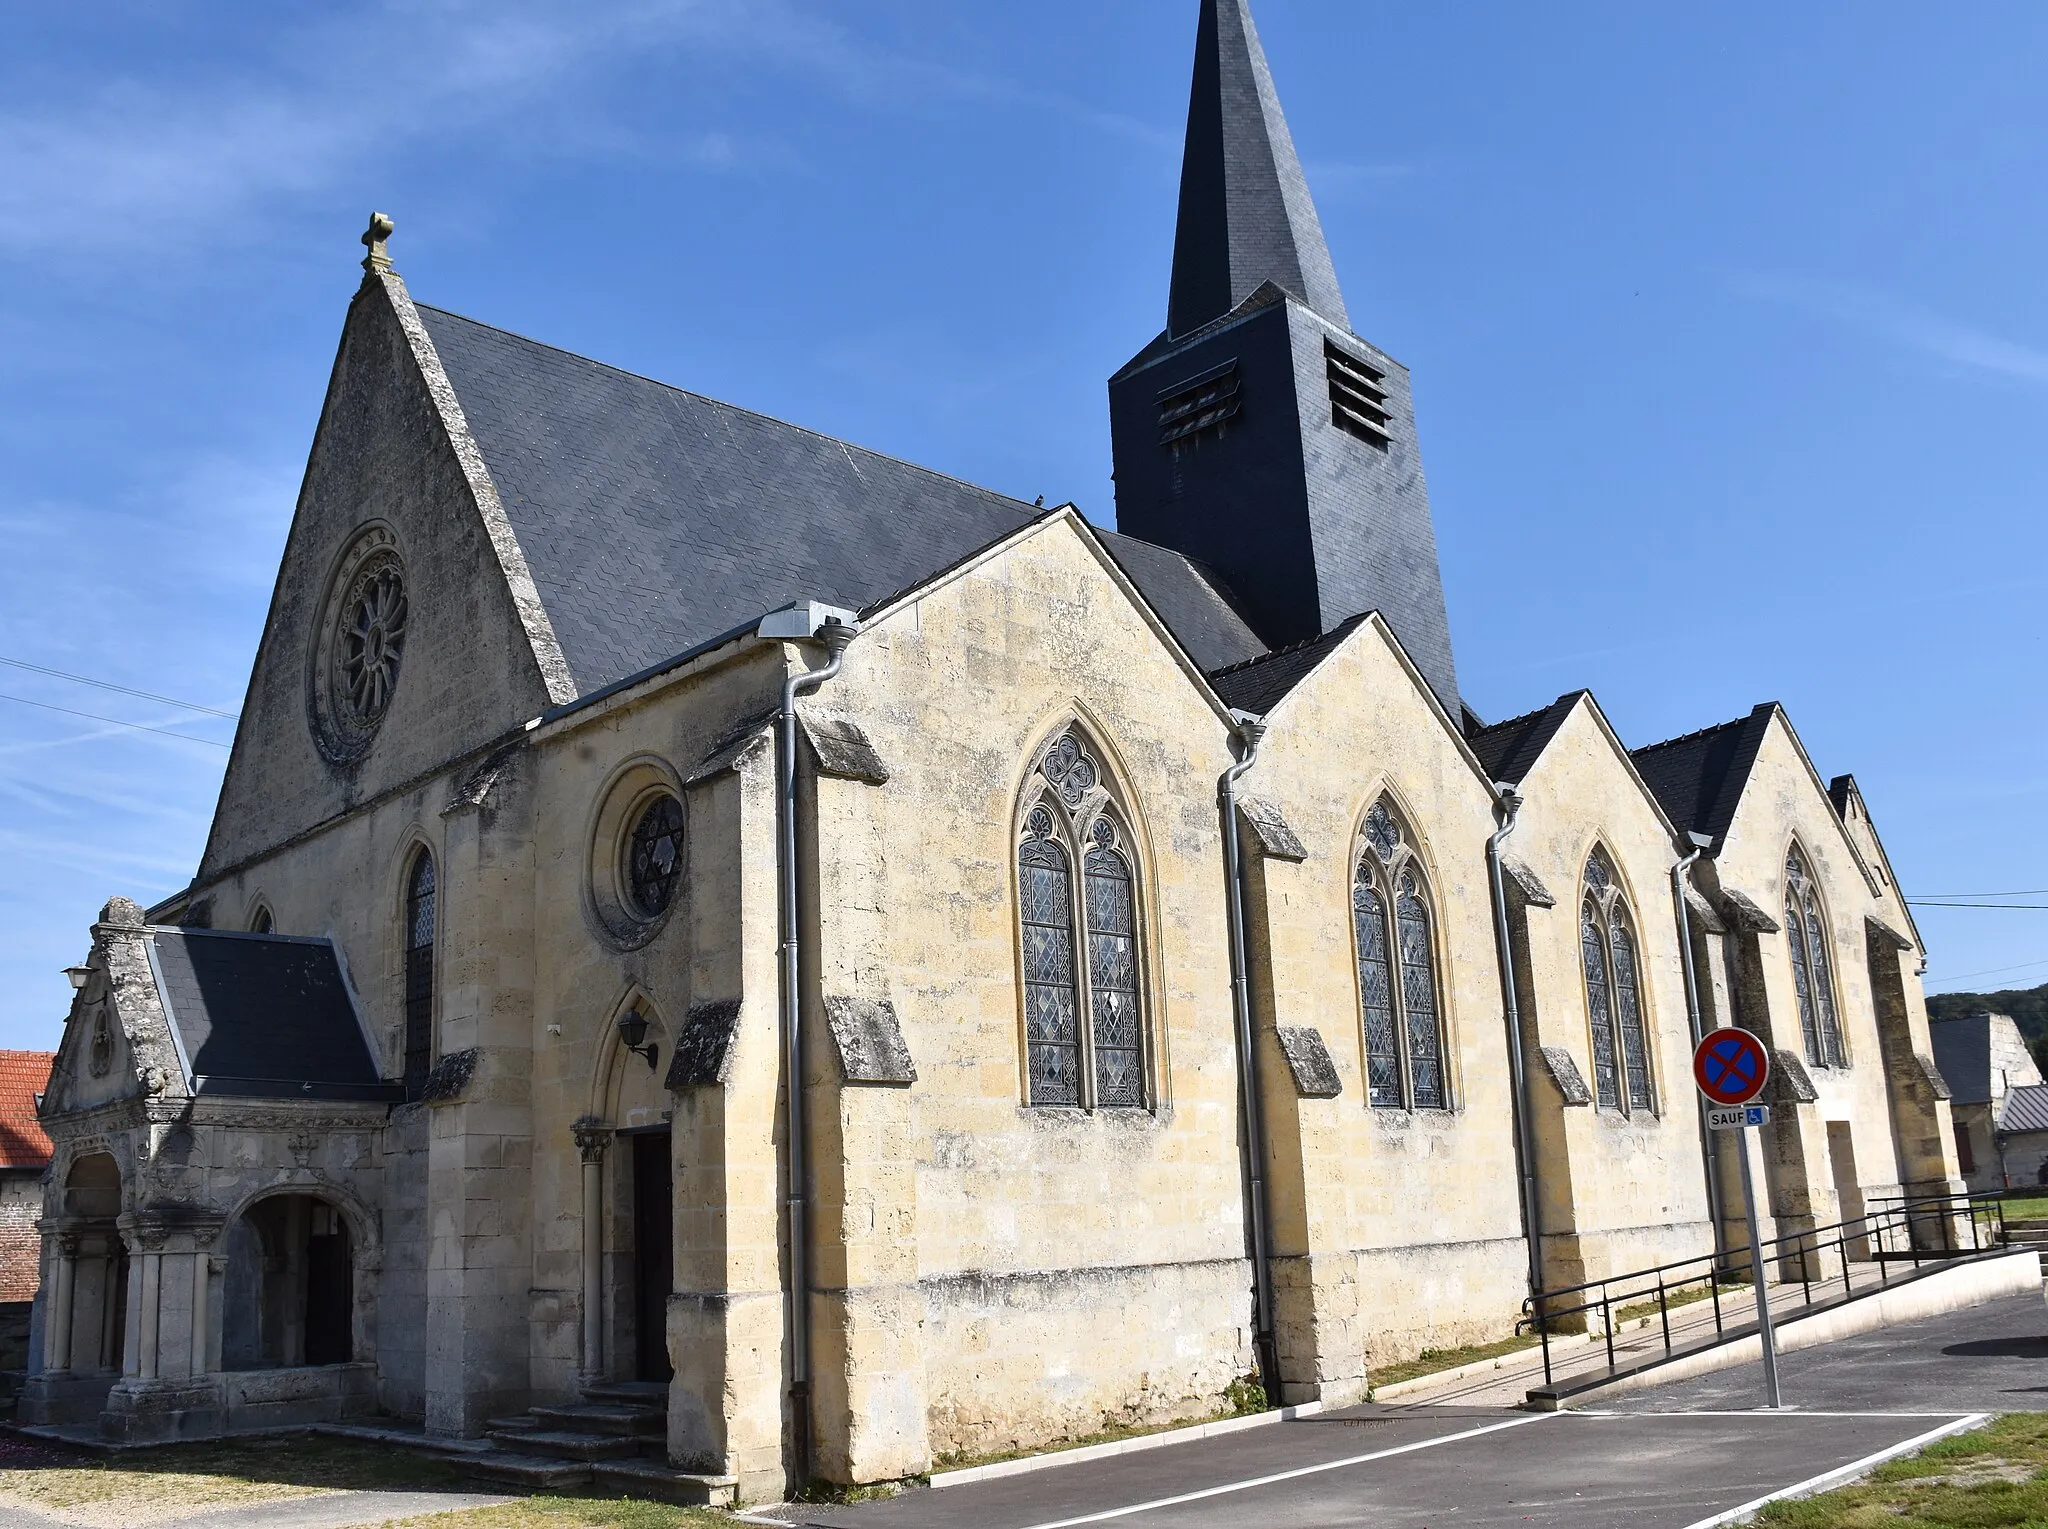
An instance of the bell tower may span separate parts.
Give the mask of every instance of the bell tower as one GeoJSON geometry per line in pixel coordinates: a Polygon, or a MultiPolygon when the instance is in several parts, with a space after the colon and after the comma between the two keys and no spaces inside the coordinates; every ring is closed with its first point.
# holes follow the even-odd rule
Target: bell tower
{"type": "Polygon", "coordinates": [[[1119,531],[1197,558],[1221,576],[1263,641],[1276,648],[1319,636],[1359,612],[1376,609],[1387,619],[1453,719],[1461,713],[1437,553],[1405,367],[1355,335],[1317,215],[1246,0],[1202,0],[1166,330],[1109,381],[1119,531]]]}

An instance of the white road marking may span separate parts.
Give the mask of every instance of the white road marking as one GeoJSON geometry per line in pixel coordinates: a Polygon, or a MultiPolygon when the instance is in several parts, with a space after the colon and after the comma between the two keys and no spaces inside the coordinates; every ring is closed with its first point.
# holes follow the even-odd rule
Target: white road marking
{"type": "MultiPolygon", "coordinates": [[[[1715,1529],[1740,1522],[1773,1501],[1810,1496],[1854,1480],[1888,1461],[1914,1452],[1944,1438],[1982,1426],[1991,1420],[1991,1414],[1977,1413],[1955,1418],[1944,1425],[1834,1470],[1773,1492],[1732,1509],[1688,1525],[1685,1529],[1715,1529]]],[[[1838,1414],[1835,1416],[1898,1416],[1893,1414],[1838,1414]]],[[[1825,1414],[1803,1414],[1807,1416],[1821,1416],[1825,1414]]]]}
{"type": "Polygon", "coordinates": [[[1027,1529],[1072,1529],[1076,1526],[1095,1524],[1181,1504],[1226,1495],[1457,1442],[1570,1414],[1562,1412],[1532,1415],[1419,1442],[1217,1486],[1211,1488],[1080,1516],[1028,1526],[1027,1529]]]}
{"type": "Polygon", "coordinates": [[[1580,1409],[1571,1409],[1578,1415],[1588,1417],[1634,1419],[1691,1417],[1735,1418],[1782,1417],[1792,1419],[1879,1419],[1956,1418],[1960,1415],[1951,1410],[1895,1412],[1885,1411],[1857,1411],[1853,1412],[1809,1411],[1787,1406],[1777,1409],[1760,1408],[1743,1410],[1689,1410],[1662,1412],[1580,1409]]]}

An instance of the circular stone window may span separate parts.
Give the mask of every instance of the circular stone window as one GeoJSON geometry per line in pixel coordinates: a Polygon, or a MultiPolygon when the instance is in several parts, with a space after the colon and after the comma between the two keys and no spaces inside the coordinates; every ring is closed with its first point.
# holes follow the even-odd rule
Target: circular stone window
{"type": "Polygon", "coordinates": [[[683,895],[687,853],[686,810],[675,774],[664,761],[643,755],[619,768],[601,792],[589,831],[588,906],[607,941],[620,949],[636,949],[653,939],[683,895]]]}
{"type": "Polygon", "coordinates": [[[656,919],[666,912],[673,898],[682,865],[682,838],[683,816],[681,802],[665,792],[654,797],[640,810],[629,837],[626,876],[626,893],[633,910],[647,920],[656,919]]]}
{"type": "Polygon", "coordinates": [[[405,647],[409,608],[403,565],[388,527],[372,526],[356,539],[338,565],[323,612],[310,695],[316,735],[328,756],[342,763],[362,756],[391,705],[405,647]]]}

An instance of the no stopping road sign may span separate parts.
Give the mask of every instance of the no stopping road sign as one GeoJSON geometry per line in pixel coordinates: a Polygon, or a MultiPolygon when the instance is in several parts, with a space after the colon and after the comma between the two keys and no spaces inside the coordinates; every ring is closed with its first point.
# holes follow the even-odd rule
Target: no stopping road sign
{"type": "Polygon", "coordinates": [[[1762,1042],[1752,1033],[1735,1027],[1712,1030],[1697,1046],[1692,1065],[1698,1087],[1710,1103],[1722,1106],[1744,1105],[1760,1096],[1769,1079],[1769,1056],[1762,1042]]]}

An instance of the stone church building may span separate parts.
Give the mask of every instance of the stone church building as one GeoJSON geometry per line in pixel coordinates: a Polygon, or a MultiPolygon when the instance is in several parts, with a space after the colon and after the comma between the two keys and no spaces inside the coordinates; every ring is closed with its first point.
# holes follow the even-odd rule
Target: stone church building
{"type": "Polygon", "coordinates": [[[1406,367],[1355,333],[1245,0],[1202,0],[1167,323],[1109,383],[1118,532],[576,356],[415,300],[373,220],[206,850],[188,890],[150,910],[116,895],[95,922],[41,1117],[53,1141],[27,1418],[135,1440],[381,1412],[454,1436],[610,1381],[664,1386],[669,1462],[772,1497],[799,1479],[871,1482],[1124,1421],[1207,1415],[1247,1375],[1285,1402],[1358,1400],[1380,1364],[1511,1332],[1534,1282],[1546,1288],[1712,1250],[1733,1174],[1708,1160],[1687,1058],[1699,1029],[1740,1022],[1775,1052],[1775,1116],[1754,1150],[1777,1232],[1836,1222],[1891,1194],[1959,1190],[1947,1092],[1929,1058],[1919,939],[1854,778],[1821,776],[1779,706],[1633,749],[1583,690],[1490,725],[1461,700],[1406,367]]]}

